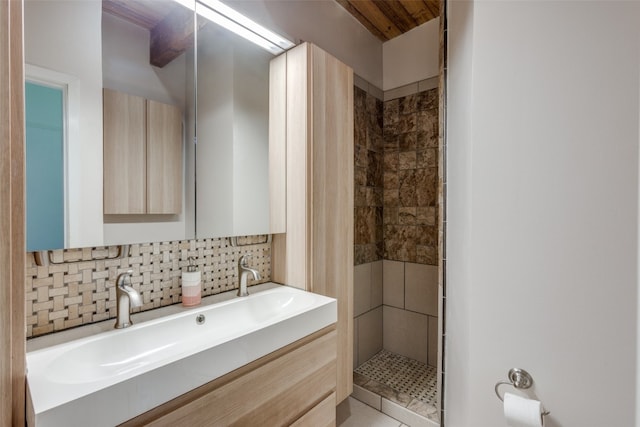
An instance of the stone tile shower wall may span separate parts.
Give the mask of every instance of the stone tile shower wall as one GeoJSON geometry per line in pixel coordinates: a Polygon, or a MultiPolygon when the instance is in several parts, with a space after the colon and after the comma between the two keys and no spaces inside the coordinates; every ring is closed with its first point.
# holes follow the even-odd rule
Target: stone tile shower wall
{"type": "Polygon", "coordinates": [[[354,90],[354,136],[355,170],[354,213],[355,217],[354,226],[355,233],[354,240],[354,255],[355,265],[376,261],[382,259],[383,251],[383,164],[383,102],[364,90],[356,86],[354,90]]]}
{"type": "Polygon", "coordinates": [[[437,265],[438,230],[437,213],[438,157],[438,88],[428,90],[384,102],[384,259],[432,265],[437,265]]]}
{"type": "Polygon", "coordinates": [[[438,160],[438,114],[439,96],[437,87],[384,102],[384,251],[383,274],[383,349],[432,365],[437,366],[438,280],[438,160]]]}
{"type": "Polygon", "coordinates": [[[383,112],[382,91],[361,80],[360,86],[354,86],[354,152],[355,156],[354,239],[354,354],[353,365],[354,369],[382,349],[382,258],[384,250],[383,237],[383,112]]]}
{"type": "Polygon", "coordinates": [[[271,273],[270,244],[262,243],[266,236],[250,236],[237,239],[240,243],[248,246],[231,247],[226,238],[220,238],[136,244],[130,246],[129,256],[121,259],[103,259],[117,254],[117,247],[90,248],[52,251],[53,262],[64,262],[47,266],[36,266],[32,252],[27,254],[26,300],[27,326],[27,337],[33,337],[116,317],[115,280],[119,273],[133,269],[132,285],[143,297],[143,306],[132,311],[144,311],[181,302],[181,272],[188,264],[188,257],[196,257],[196,264],[202,273],[203,297],[238,288],[237,262],[241,255],[249,254],[251,266],[259,270],[262,278],[260,283],[270,281],[271,273]]]}
{"type": "Polygon", "coordinates": [[[383,348],[434,366],[437,364],[437,319],[438,209],[438,88],[418,91],[418,86],[434,87],[426,81],[415,85],[415,93],[382,102],[368,91],[355,87],[354,97],[355,175],[355,212],[354,331],[354,368],[365,362],[383,348]]]}

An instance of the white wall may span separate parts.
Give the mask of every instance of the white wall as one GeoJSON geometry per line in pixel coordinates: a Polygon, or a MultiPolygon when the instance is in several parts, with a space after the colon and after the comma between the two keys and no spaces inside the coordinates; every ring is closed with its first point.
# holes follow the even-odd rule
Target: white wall
{"type": "Polygon", "coordinates": [[[68,176],[67,199],[68,230],[68,247],[85,247],[103,244],[102,218],[103,206],[102,191],[103,183],[102,119],[101,18],[101,2],[85,1],[81,2],[26,0],[24,4],[25,34],[25,62],[34,65],[69,75],[77,79],[75,84],[78,89],[77,104],[70,105],[69,132],[77,136],[69,141],[67,163],[68,176]]]}
{"type": "Polygon", "coordinates": [[[303,41],[314,43],[354,69],[354,73],[381,89],[383,83],[382,66],[382,43],[334,0],[223,0],[229,5],[257,22],[297,43],[303,41]]]}
{"type": "Polygon", "coordinates": [[[640,2],[527,2],[449,2],[448,156],[448,262],[445,409],[447,427],[505,425],[501,406],[492,388],[513,366],[528,370],[535,379],[535,393],[552,413],[546,426],[631,426],[635,424],[637,323],[639,83],[640,67],[640,2]]]}
{"type": "Polygon", "coordinates": [[[388,41],[383,44],[383,90],[388,90],[434,77],[439,76],[439,37],[440,17],[429,21],[403,34],[388,41]]]}
{"type": "MultiPolygon", "coordinates": [[[[152,67],[149,62],[149,54],[150,32],[145,29],[108,14],[104,14],[102,21],[102,42],[103,52],[102,73],[104,87],[176,106],[184,112],[187,110],[187,95],[189,90],[193,92],[193,86],[187,83],[187,70],[192,70],[192,66],[187,66],[186,54],[181,55],[162,68],[152,67]]],[[[169,216],[141,215],[111,217],[104,222],[104,240],[107,245],[136,242],[180,240],[193,237],[193,232],[187,236],[185,221],[187,217],[193,216],[195,212],[186,210],[184,199],[192,187],[184,187],[182,214],[169,216]]],[[[183,160],[183,170],[185,174],[192,173],[193,164],[183,160]]],[[[189,158],[183,154],[183,159],[189,158]]]]}

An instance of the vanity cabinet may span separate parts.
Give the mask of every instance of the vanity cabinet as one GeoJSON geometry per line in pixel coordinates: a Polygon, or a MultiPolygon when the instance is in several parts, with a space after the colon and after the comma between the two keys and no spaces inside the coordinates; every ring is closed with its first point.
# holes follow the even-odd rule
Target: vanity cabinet
{"type": "Polygon", "coordinates": [[[272,280],[335,298],[338,306],[337,338],[338,346],[336,399],[338,403],[352,393],[353,345],[354,187],[353,94],[353,70],[316,46],[305,42],[273,60],[271,66],[271,104],[279,108],[270,108],[270,126],[271,212],[272,224],[286,223],[286,233],[274,235],[272,250],[272,280]],[[281,175],[282,165],[286,165],[286,175],[281,175]],[[278,200],[272,194],[286,194],[278,200]]]}
{"type": "Polygon", "coordinates": [[[177,107],[109,89],[104,89],[103,96],[104,140],[104,214],[179,214],[182,209],[182,113],[177,107]]]}
{"type": "Polygon", "coordinates": [[[336,380],[336,358],[337,350],[335,325],[321,330],[242,367],[121,425],[124,426],[191,426],[305,426],[322,427],[335,426],[336,404],[335,396],[336,380]]]}

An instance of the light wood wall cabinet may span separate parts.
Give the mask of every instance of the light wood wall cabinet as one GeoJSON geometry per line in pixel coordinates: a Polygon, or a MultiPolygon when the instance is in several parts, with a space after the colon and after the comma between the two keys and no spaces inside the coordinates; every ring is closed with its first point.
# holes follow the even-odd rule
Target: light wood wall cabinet
{"type": "Polygon", "coordinates": [[[104,214],[179,214],[182,209],[182,113],[177,107],[149,100],[136,96],[107,89],[104,89],[103,101],[104,137],[104,214]]]}
{"type": "Polygon", "coordinates": [[[191,426],[311,426],[316,427],[335,426],[336,346],[336,335],[335,326],[331,326],[270,354],[123,424],[123,426],[191,426]]]}
{"type": "Polygon", "coordinates": [[[286,73],[285,77],[272,77],[271,95],[285,103],[278,116],[272,113],[270,125],[285,123],[284,139],[270,140],[270,151],[276,150],[280,164],[286,164],[286,189],[280,189],[285,195],[285,210],[286,233],[274,235],[272,250],[272,280],[336,298],[338,302],[338,346],[336,399],[338,403],[352,393],[353,345],[353,259],[354,214],[353,70],[313,44],[304,43],[273,60],[271,72],[286,73]]]}

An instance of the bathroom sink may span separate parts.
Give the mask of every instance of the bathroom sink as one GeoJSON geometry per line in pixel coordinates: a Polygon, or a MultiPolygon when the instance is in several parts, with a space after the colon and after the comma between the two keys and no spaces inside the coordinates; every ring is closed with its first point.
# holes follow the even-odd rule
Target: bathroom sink
{"type": "Polygon", "coordinates": [[[88,425],[115,425],[136,416],[278,349],[336,322],[336,300],[283,285],[270,289],[206,306],[182,310],[175,314],[136,324],[126,329],[113,330],[27,353],[27,380],[33,421],[39,426],[58,426],[88,425]]]}

